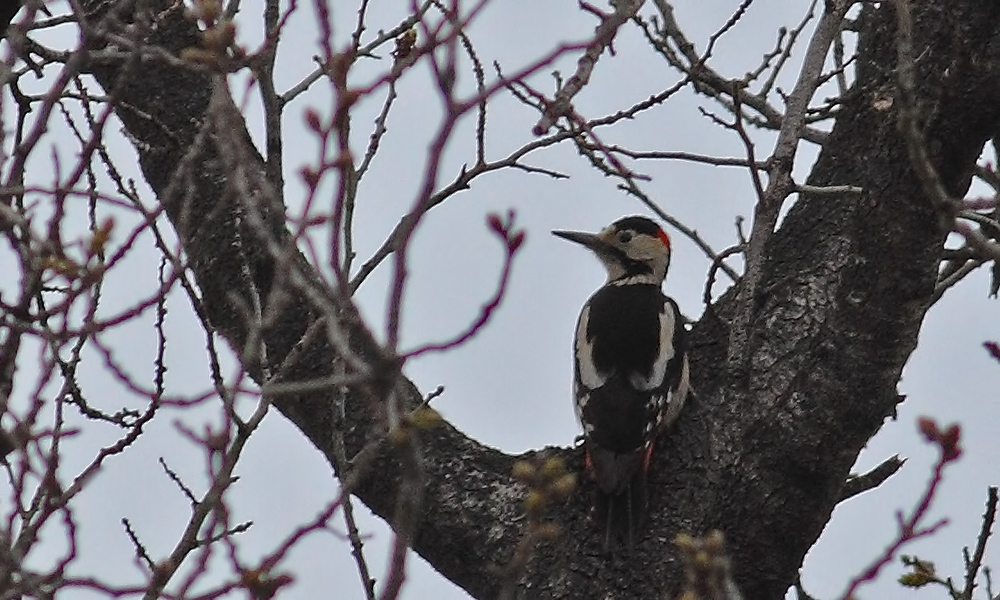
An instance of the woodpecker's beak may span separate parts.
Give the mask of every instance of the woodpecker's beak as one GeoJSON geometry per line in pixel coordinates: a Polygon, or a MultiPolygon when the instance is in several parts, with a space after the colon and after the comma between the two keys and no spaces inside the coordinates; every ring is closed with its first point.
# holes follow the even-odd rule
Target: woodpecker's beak
{"type": "Polygon", "coordinates": [[[607,243],[598,235],[589,233],[572,231],[565,231],[557,230],[552,232],[553,235],[582,245],[590,249],[595,252],[601,252],[607,248],[607,243]]]}

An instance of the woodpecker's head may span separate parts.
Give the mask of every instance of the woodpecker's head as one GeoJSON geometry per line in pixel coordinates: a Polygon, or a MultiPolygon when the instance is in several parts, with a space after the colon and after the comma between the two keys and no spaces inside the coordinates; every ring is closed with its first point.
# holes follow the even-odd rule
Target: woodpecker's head
{"type": "Polygon", "coordinates": [[[570,231],[552,231],[554,235],[583,245],[595,253],[607,270],[609,282],[627,279],[637,282],[663,283],[669,265],[671,249],[669,237],[653,220],[639,216],[629,216],[618,220],[596,234],[570,231]]]}

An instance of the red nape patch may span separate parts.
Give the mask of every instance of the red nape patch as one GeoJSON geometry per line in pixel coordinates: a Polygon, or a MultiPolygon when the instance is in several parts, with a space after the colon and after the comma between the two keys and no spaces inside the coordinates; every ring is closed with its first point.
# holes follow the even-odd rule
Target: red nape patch
{"type": "Polygon", "coordinates": [[[671,245],[669,237],[663,229],[658,229],[658,237],[663,244],[669,249],[671,245]]]}
{"type": "Polygon", "coordinates": [[[585,472],[589,473],[593,472],[593,468],[589,450],[585,450],[585,472]]]}

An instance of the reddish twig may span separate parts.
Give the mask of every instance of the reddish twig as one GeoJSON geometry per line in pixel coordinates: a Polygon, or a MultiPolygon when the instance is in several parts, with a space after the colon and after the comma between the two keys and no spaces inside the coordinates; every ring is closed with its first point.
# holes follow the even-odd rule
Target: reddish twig
{"type": "Polygon", "coordinates": [[[499,283],[494,294],[483,306],[477,319],[464,331],[450,340],[441,343],[429,344],[403,354],[403,360],[434,351],[445,351],[456,347],[466,342],[482,330],[500,304],[505,293],[513,263],[513,258],[525,240],[525,232],[514,229],[514,211],[509,211],[506,220],[502,220],[497,214],[490,214],[487,220],[489,228],[505,243],[506,253],[504,264],[499,283]]]}
{"type": "Polygon", "coordinates": [[[996,342],[992,341],[988,341],[983,344],[992,357],[1000,363],[1000,345],[996,342]]]}
{"type": "Polygon", "coordinates": [[[889,563],[903,546],[919,538],[932,534],[947,523],[947,519],[943,519],[928,527],[920,528],[920,523],[926,514],[942,480],[943,471],[946,466],[960,457],[961,449],[959,445],[960,429],[958,425],[952,425],[942,431],[931,418],[923,417],[918,420],[918,427],[926,440],[937,445],[941,451],[940,457],[934,468],[933,475],[918,504],[910,516],[905,518],[901,512],[897,512],[897,520],[899,528],[896,538],[883,553],[863,572],[852,580],[842,599],[853,600],[857,589],[862,585],[875,579],[883,567],[889,563]]]}

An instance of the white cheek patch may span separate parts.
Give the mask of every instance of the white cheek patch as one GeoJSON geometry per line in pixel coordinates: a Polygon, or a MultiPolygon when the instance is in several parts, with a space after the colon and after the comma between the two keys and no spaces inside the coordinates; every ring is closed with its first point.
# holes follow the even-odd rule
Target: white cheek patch
{"type": "Polygon", "coordinates": [[[660,387],[663,383],[668,365],[675,355],[675,350],[673,346],[673,341],[675,321],[674,314],[670,304],[664,304],[664,311],[659,314],[659,347],[661,351],[654,362],[647,378],[638,373],[630,373],[628,378],[631,385],[639,390],[648,391],[660,387]]]}
{"type": "Polygon", "coordinates": [[[589,306],[585,306],[579,318],[576,334],[576,363],[579,381],[583,388],[589,390],[601,387],[608,377],[598,372],[593,362],[593,343],[588,339],[586,328],[589,318],[589,306]]]}

